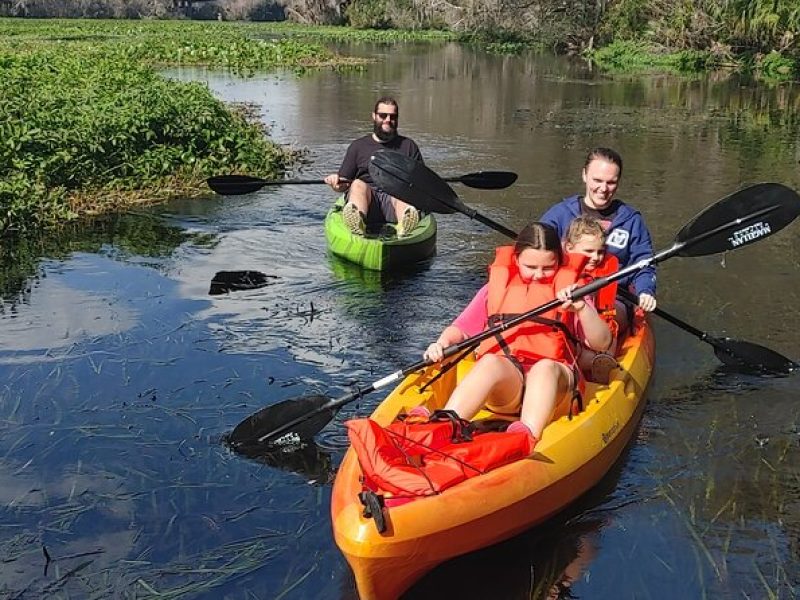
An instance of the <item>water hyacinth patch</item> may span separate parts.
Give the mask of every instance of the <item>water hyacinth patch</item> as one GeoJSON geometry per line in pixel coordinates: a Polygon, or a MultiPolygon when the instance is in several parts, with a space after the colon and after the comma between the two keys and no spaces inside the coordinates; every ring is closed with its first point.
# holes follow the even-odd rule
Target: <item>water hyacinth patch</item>
{"type": "Polygon", "coordinates": [[[290,154],[268,141],[260,127],[250,124],[215,98],[204,85],[168,82],[148,67],[132,64],[123,58],[90,51],[75,54],[46,50],[28,54],[0,54],[0,76],[4,80],[0,101],[9,108],[0,117],[3,142],[0,151],[0,201],[4,210],[0,214],[0,229],[21,228],[71,216],[75,209],[103,210],[103,205],[88,207],[81,202],[81,192],[150,189],[145,195],[159,197],[152,190],[176,178],[188,183],[212,172],[237,169],[274,175],[286,166],[290,154]]]}
{"type": "Polygon", "coordinates": [[[319,45],[293,40],[251,39],[242,33],[247,28],[219,27],[207,24],[58,21],[35,22],[0,20],[0,75],[4,83],[0,92],[0,102],[5,107],[0,120],[0,231],[23,230],[58,223],[86,212],[102,212],[135,203],[159,201],[170,197],[208,193],[203,179],[212,174],[237,171],[275,178],[299,157],[297,151],[277,146],[266,137],[264,127],[240,111],[217,100],[203,84],[168,81],[155,71],[154,65],[203,64],[243,72],[278,67],[306,68],[333,65],[337,57],[319,45]]]}

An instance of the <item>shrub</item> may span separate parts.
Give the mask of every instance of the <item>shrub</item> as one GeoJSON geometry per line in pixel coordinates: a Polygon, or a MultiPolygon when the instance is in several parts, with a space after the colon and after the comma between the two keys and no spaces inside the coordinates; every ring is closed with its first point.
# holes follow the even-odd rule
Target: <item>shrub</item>
{"type": "Polygon", "coordinates": [[[386,0],[356,0],[345,8],[345,15],[352,27],[363,29],[384,29],[391,28],[393,25],[391,20],[387,13],[387,4],[386,0]]]}
{"type": "Polygon", "coordinates": [[[755,67],[763,78],[773,80],[784,81],[788,81],[800,75],[798,60],[782,55],[776,51],[764,55],[758,56],[755,62],[755,67]]]}

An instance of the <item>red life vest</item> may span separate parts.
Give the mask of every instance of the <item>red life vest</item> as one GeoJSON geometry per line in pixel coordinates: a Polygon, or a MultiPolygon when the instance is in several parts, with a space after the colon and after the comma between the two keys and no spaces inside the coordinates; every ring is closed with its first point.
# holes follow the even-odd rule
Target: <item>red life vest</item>
{"type": "MultiPolygon", "coordinates": [[[[487,305],[490,327],[552,301],[557,292],[571,284],[581,282],[581,276],[587,257],[575,254],[568,255],[568,263],[560,267],[551,281],[546,283],[534,281],[526,283],[521,279],[512,246],[497,247],[495,260],[489,268],[488,296],[487,305]]],[[[566,328],[567,314],[555,308],[540,315],[533,320],[526,321],[482,342],[477,351],[479,357],[485,354],[503,352],[512,356],[521,362],[534,362],[542,358],[549,358],[569,365],[573,365],[575,354],[574,339],[570,339],[566,328]]]]}
{"type": "Polygon", "coordinates": [[[357,456],[362,471],[364,489],[383,495],[387,506],[397,505],[417,498],[434,495],[465,480],[514,461],[527,457],[532,451],[530,435],[523,432],[474,432],[469,422],[458,418],[450,411],[439,411],[427,422],[397,421],[384,428],[368,417],[346,421],[349,440],[357,456]]]}

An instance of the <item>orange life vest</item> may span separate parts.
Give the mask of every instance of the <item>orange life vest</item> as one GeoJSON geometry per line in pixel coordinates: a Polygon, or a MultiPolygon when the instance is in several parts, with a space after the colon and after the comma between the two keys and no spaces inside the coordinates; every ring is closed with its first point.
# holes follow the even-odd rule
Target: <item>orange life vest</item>
{"type": "MultiPolygon", "coordinates": [[[[618,332],[618,323],[616,320],[616,305],[617,281],[605,286],[596,292],[595,297],[595,306],[598,313],[608,326],[615,338],[618,332]]],[[[590,280],[598,279],[616,273],[619,269],[619,263],[617,257],[607,252],[603,259],[591,273],[586,273],[585,276],[590,280]]]]}
{"type": "MultiPolygon", "coordinates": [[[[497,247],[495,261],[489,266],[487,309],[490,327],[552,301],[557,292],[571,284],[582,282],[581,276],[587,257],[576,254],[568,254],[568,263],[560,267],[551,281],[546,283],[533,281],[526,283],[522,281],[514,256],[513,246],[497,247]]],[[[521,362],[534,362],[542,358],[548,358],[570,365],[574,363],[576,339],[571,339],[566,326],[567,315],[555,308],[482,342],[477,351],[479,357],[485,354],[502,352],[512,356],[521,362]]]]}
{"type": "Polygon", "coordinates": [[[417,498],[434,495],[465,480],[514,461],[527,457],[532,451],[530,435],[523,432],[508,433],[503,431],[475,432],[470,423],[459,418],[451,411],[438,411],[427,422],[397,421],[384,428],[368,417],[346,421],[349,440],[357,456],[362,472],[363,489],[382,495],[386,506],[394,506],[417,498]]]}

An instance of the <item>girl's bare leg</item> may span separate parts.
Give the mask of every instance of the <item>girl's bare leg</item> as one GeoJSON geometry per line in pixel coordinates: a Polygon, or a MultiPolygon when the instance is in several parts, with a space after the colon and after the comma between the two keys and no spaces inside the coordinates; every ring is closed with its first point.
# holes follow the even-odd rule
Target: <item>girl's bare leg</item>
{"type": "Polygon", "coordinates": [[[511,411],[519,409],[520,394],[522,387],[522,377],[519,371],[510,360],[502,356],[487,354],[481,358],[458,385],[447,402],[445,409],[455,411],[461,418],[472,419],[486,403],[490,403],[494,406],[509,406],[511,411]]]}
{"type": "Polygon", "coordinates": [[[525,387],[521,417],[522,422],[527,425],[534,437],[541,439],[543,429],[552,420],[554,412],[558,404],[571,391],[573,375],[568,367],[561,363],[548,359],[542,359],[535,363],[527,373],[525,387]]]}

